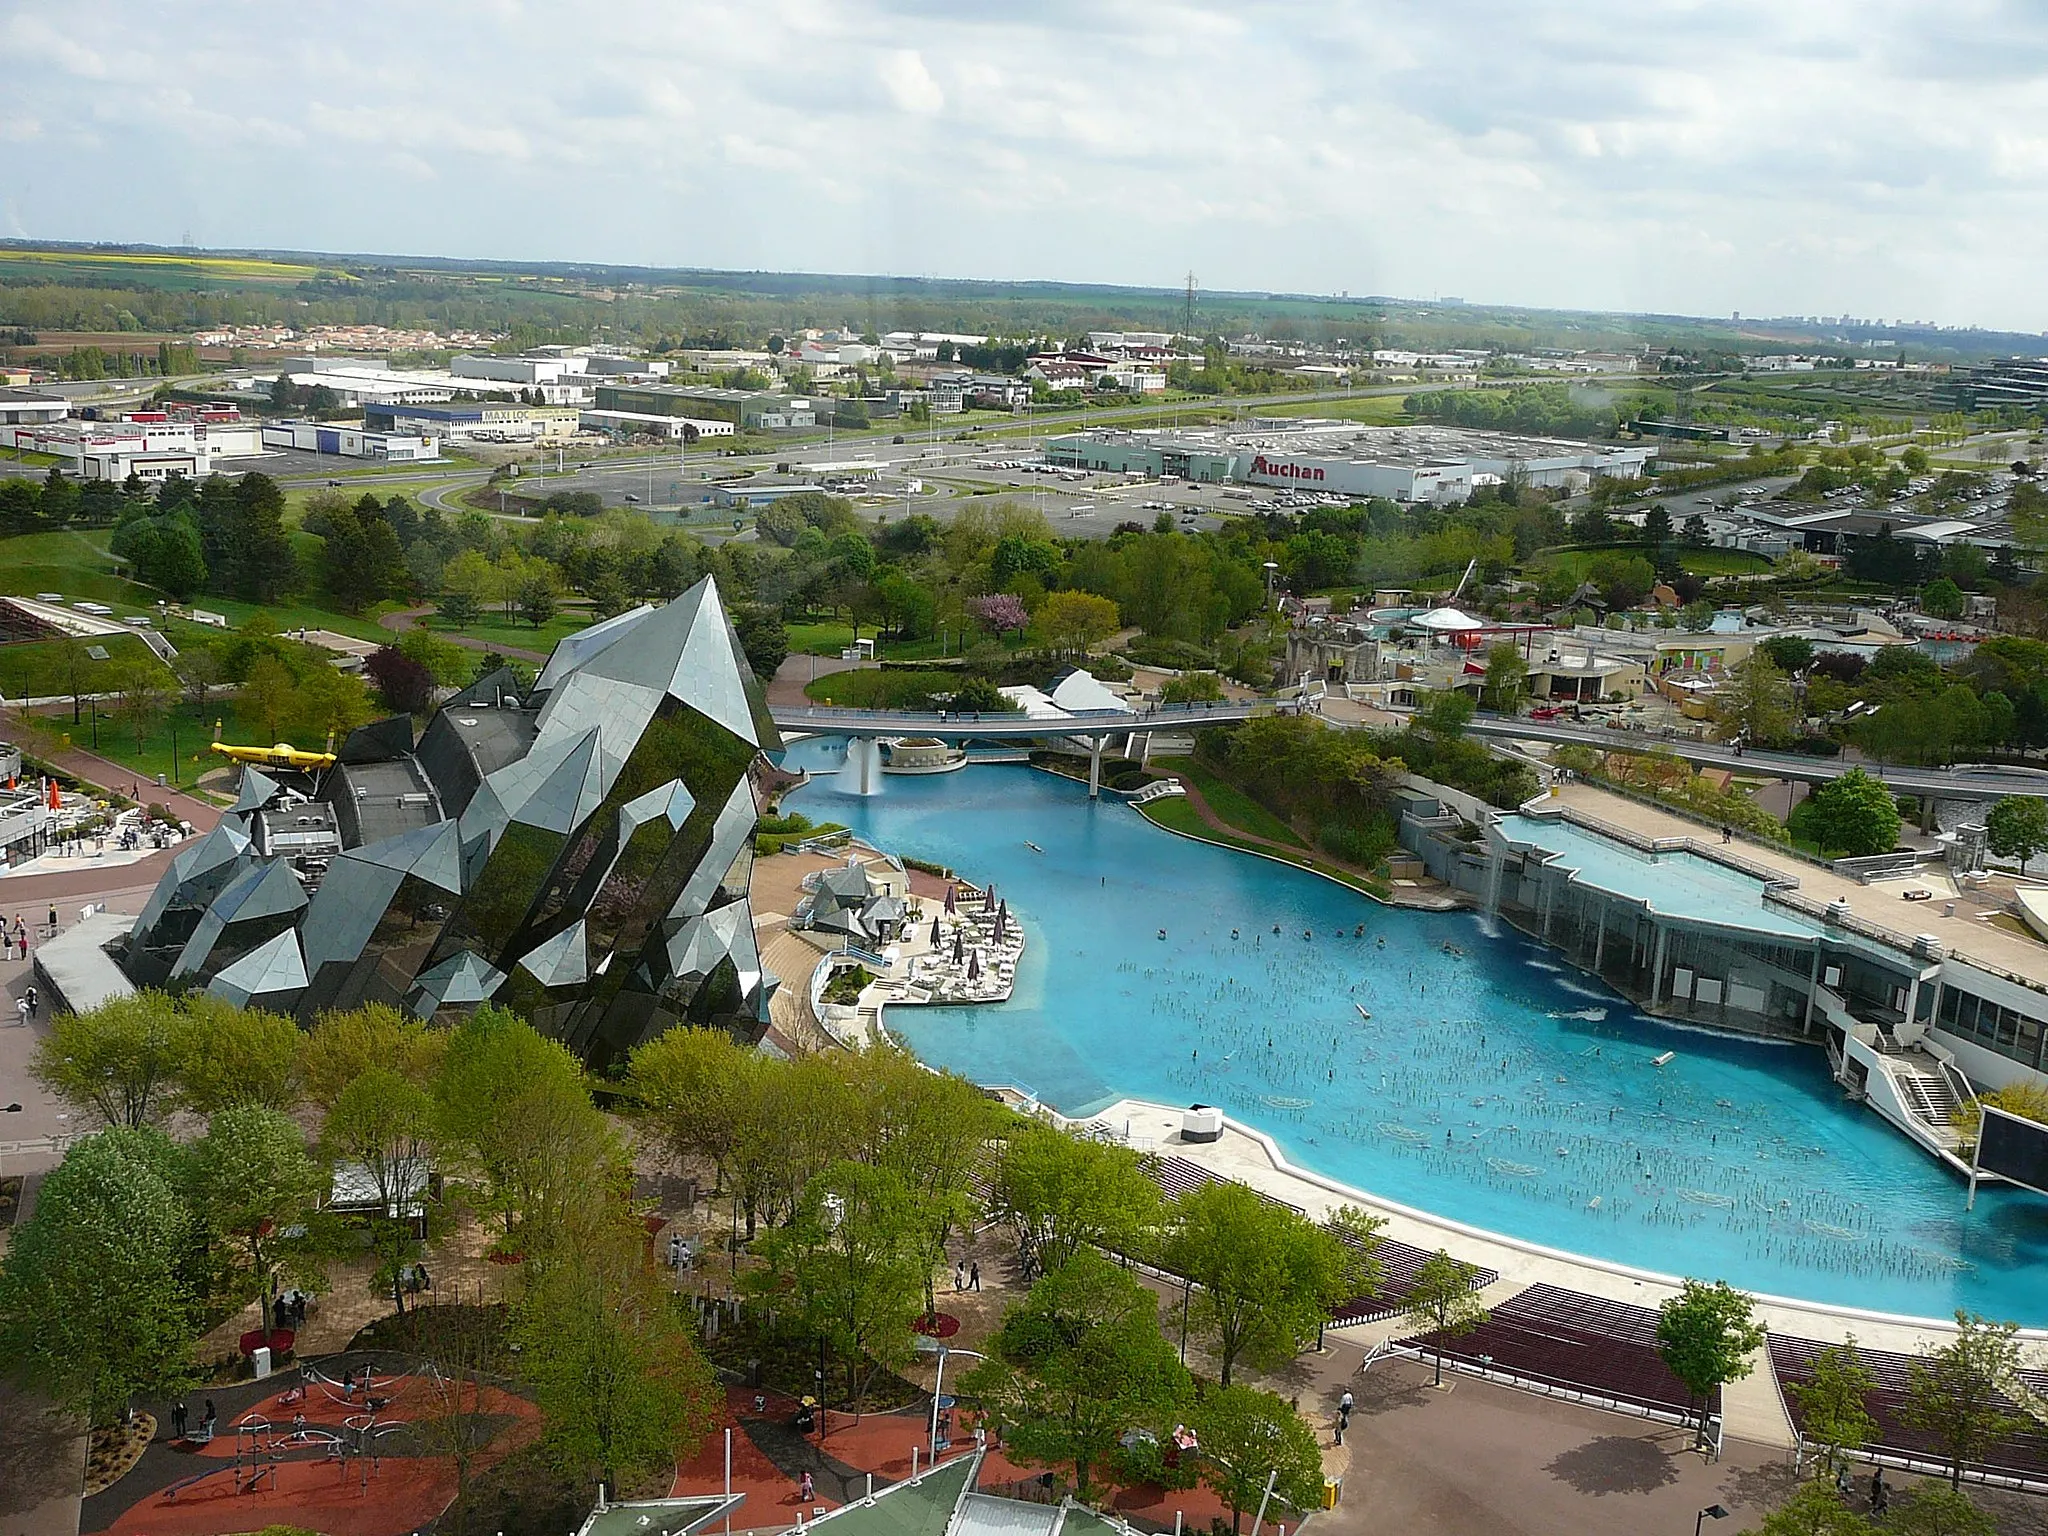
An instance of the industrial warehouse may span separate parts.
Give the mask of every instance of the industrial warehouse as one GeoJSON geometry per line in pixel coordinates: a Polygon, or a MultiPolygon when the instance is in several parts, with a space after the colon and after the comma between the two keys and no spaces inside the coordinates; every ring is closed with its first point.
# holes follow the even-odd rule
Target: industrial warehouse
{"type": "Polygon", "coordinates": [[[1475,489],[1517,476],[1531,486],[1584,490],[1598,477],[1638,479],[1655,448],[1587,443],[1447,427],[1366,427],[1344,422],[1267,420],[1242,431],[1198,430],[1093,431],[1051,439],[1044,450],[1047,462],[1064,467],[1214,483],[1228,482],[1406,502],[1449,503],[1468,500],[1475,489]]]}

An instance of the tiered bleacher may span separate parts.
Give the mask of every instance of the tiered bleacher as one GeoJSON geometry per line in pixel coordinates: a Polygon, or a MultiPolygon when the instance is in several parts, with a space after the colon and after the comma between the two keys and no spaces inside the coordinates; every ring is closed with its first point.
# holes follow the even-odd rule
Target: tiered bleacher
{"type": "MultiPolygon", "coordinates": [[[[1169,1199],[1177,1199],[1184,1195],[1214,1184],[1232,1182],[1192,1161],[1175,1155],[1163,1154],[1149,1157],[1144,1160],[1145,1171],[1169,1199]]],[[[1261,1200],[1301,1215],[1305,1213],[1302,1208],[1255,1189],[1261,1200]]]]}
{"type": "MultiPolygon", "coordinates": [[[[1432,1359],[1441,1344],[1445,1361],[1515,1379],[1519,1385],[1604,1406],[1678,1417],[1697,1410],[1687,1391],[1658,1354],[1656,1340],[1657,1313],[1650,1309],[1538,1284],[1493,1308],[1488,1322],[1462,1336],[1442,1338],[1428,1332],[1398,1341],[1397,1347],[1418,1349],[1432,1359]]],[[[1707,1406],[1712,1413],[1721,1410],[1718,1389],[1707,1406]]]]}
{"type": "MultiPolygon", "coordinates": [[[[1331,1322],[1341,1325],[1369,1323],[1397,1316],[1406,1310],[1418,1272],[1434,1253],[1405,1243],[1384,1238],[1371,1250],[1381,1268],[1381,1280],[1372,1295],[1350,1299],[1333,1309],[1331,1322]]],[[[1470,1289],[1480,1291],[1500,1279],[1497,1270],[1478,1266],[1472,1276],[1470,1289]]],[[[1355,1236],[1330,1228],[1339,1240],[1354,1248],[1360,1246],[1355,1236]]]]}
{"type": "MultiPolygon", "coordinates": [[[[1858,1346],[1857,1357],[1876,1382],[1864,1406],[1878,1427],[1876,1436],[1863,1447],[1869,1453],[1936,1471],[1947,1465],[1932,1435],[1906,1422],[1904,1415],[1913,1356],[1858,1346]]],[[[1992,1479],[2048,1487],[2048,1427],[2029,1419],[2030,1428],[2005,1438],[1981,1463],[1973,1463],[1979,1475],[1992,1479]]],[[[1828,1346],[1822,1342],[1771,1334],[1769,1352],[1782,1389],[1813,1381],[1813,1360],[1828,1346]]],[[[2019,1373],[2024,1384],[2039,1398],[2048,1399],[2048,1372],[2028,1370],[2019,1373]]],[[[1794,1392],[1785,1389],[1786,1406],[1796,1428],[1804,1432],[1804,1413],[1794,1392]]],[[[2025,1420],[2018,1406],[2001,1397],[2002,1411],[2025,1420]]]]}

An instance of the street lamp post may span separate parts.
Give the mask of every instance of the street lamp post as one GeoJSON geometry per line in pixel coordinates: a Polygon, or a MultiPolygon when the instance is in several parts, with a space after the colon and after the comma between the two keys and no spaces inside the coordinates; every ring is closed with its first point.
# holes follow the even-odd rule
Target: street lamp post
{"type": "Polygon", "coordinates": [[[1708,1518],[1719,1520],[1727,1518],[1732,1513],[1716,1502],[1697,1512],[1695,1527],[1695,1536],[1700,1536],[1704,1520],[1708,1518]]]}
{"type": "Polygon", "coordinates": [[[938,1454],[938,1426],[943,1394],[943,1380],[946,1363],[951,1354],[956,1353],[985,1361],[988,1357],[978,1352],[966,1349],[953,1349],[941,1343],[936,1347],[937,1363],[928,1438],[930,1455],[935,1465],[938,1454]]]}

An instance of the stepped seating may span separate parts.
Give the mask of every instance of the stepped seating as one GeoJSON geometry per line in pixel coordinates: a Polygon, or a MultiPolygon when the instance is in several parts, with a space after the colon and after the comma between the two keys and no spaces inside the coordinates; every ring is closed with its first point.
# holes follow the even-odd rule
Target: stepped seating
{"type": "MultiPolygon", "coordinates": [[[[1428,1332],[1397,1341],[1433,1357],[1441,1343],[1445,1360],[1511,1377],[1535,1389],[1640,1411],[1683,1416],[1698,1407],[1656,1351],[1656,1311],[1546,1285],[1536,1284],[1493,1309],[1489,1321],[1463,1336],[1441,1339],[1428,1332]]],[[[1710,1412],[1720,1411],[1718,1389],[1707,1404],[1710,1412]]]]}
{"type": "MultiPolygon", "coordinates": [[[[1938,1470],[1945,1464],[1933,1435],[1904,1421],[1913,1356],[1858,1346],[1857,1357],[1876,1382],[1864,1405],[1878,1429],[1863,1449],[1938,1470]]],[[[2048,1488],[2048,1426],[2032,1420],[2028,1427],[2001,1440],[1980,1462],[1970,1464],[1978,1474],[2048,1488]]],[[[1818,1341],[1772,1334],[1769,1343],[1772,1362],[1782,1389],[1809,1383],[1813,1378],[1813,1360],[1828,1346],[1818,1341]]],[[[2019,1373],[2022,1387],[2037,1399],[2048,1395],[2048,1371],[2024,1370],[2019,1373]]],[[[1785,1390],[1785,1401],[1794,1425],[1803,1431],[1804,1413],[1794,1392],[1785,1390]]],[[[2002,1394],[2002,1410],[2019,1419],[2027,1417],[2021,1407],[2002,1394]]]]}
{"type": "MultiPolygon", "coordinates": [[[[1381,1268],[1381,1280],[1372,1295],[1350,1299],[1333,1309],[1331,1321],[1339,1325],[1370,1323],[1394,1317],[1404,1312],[1414,1288],[1417,1272],[1435,1254],[1416,1246],[1384,1238],[1371,1250],[1381,1268]]],[[[1472,1276],[1470,1290],[1479,1291],[1499,1281],[1498,1271],[1480,1266],[1472,1276]]],[[[1346,1233],[1336,1232],[1339,1239],[1354,1248],[1359,1246],[1357,1239],[1346,1233]]]]}
{"type": "MultiPolygon", "coordinates": [[[[1233,1182],[1186,1158],[1168,1154],[1150,1157],[1145,1160],[1145,1171],[1169,1199],[1176,1199],[1185,1194],[1216,1184],[1233,1182]]],[[[1300,1207],[1254,1189],[1262,1201],[1282,1207],[1299,1215],[1307,1214],[1300,1207]]]]}

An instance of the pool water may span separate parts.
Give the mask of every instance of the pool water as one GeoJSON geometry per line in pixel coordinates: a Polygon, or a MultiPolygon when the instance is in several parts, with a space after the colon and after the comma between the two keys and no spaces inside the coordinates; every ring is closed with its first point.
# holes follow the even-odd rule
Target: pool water
{"type": "Polygon", "coordinates": [[[848,794],[832,775],[844,744],[811,739],[790,748],[789,760],[819,776],[790,802],[816,819],[838,820],[887,850],[947,864],[998,888],[1030,940],[1011,1002],[975,1008],[891,1008],[888,1027],[927,1060],[983,1082],[1020,1084],[1068,1114],[1086,1114],[1126,1095],[1168,1103],[1208,1102],[1273,1136],[1295,1163],[1380,1197],[1513,1237],[1666,1274],[1724,1278],[1751,1291],[1918,1316],[1946,1316],[1959,1306],[2030,1325],[2048,1324],[2048,1199],[1990,1188],[1966,1214],[1964,1186],[1871,1112],[1844,1102],[1818,1049],[1729,1038],[1655,1021],[1542,946],[1479,914],[1402,912],[1282,864],[1172,836],[1113,799],[1090,803],[1082,786],[1020,766],[976,767],[943,777],[886,777],[878,795],[848,794]]]}

